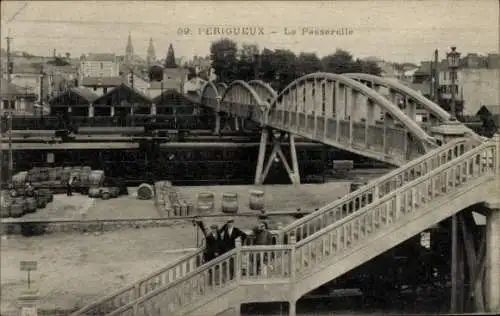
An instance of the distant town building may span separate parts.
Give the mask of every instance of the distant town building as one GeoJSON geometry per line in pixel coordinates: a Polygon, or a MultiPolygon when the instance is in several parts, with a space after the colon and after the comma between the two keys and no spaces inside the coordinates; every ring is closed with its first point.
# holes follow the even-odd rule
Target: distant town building
{"type": "Polygon", "coordinates": [[[98,96],[105,94],[114,88],[119,86],[128,80],[123,76],[115,76],[113,77],[86,77],[82,79],[80,86],[87,88],[91,91],[98,96]]]}
{"type": "Polygon", "coordinates": [[[80,62],[80,78],[89,77],[112,77],[119,76],[119,65],[114,54],[97,54],[91,53],[86,56],[82,56],[83,58],[80,62]]]}
{"type": "Polygon", "coordinates": [[[36,103],[37,96],[33,93],[26,90],[24,88],[8,82],[5,78],[0,78],[0,105],[1,109],[0,114],[2,116],[8,112],[12,113],[14,115],[35,115],[40,111],[41,107],[37,106],[36,103]]]}
{"type": "Polygon", "coordinates": [[[147,51],[147,62],[148,68],[155,64],[156,62],[156,55],[152,37],[149,39],[149,43],[147,51]]]}
{"type": "Polygon", "coordinates": [[[42,98],[41,94],[42,92],[42,78],[44,77],[41,65],[35,66],[28,64],[14,66],[13,73],[11,76],[11,83],[15,85],[21,89],[27,94],[35,94],[37,102],[41,102],[42,98]]]}
{"type": "Polygon", "coordinates": [[[125,51],[125,62],[129,64],[133,62],[134,53],[134,49],[132,43],[131,33],[129,33],[128,38],[128,39],[125,51]]]}

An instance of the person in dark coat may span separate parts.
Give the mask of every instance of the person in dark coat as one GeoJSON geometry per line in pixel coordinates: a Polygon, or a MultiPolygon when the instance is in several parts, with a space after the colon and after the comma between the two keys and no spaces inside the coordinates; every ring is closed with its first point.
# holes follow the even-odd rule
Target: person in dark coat
{"type": "MultiPolygon", "coordinates": [[[[244,232],[234,226],[234,220],[232,219],[226,223],[221,231],[221,235],[222,253],[225,253],[235,248],[236,244],[236,239],[240,237],[242,245],[247,237],[247,236],[244,232]]],[[[229,269],[230,279],[233,279],[235,270],[233,257],[229,261],[229,269]]]]}
{"type": "Polygon", "coordinates": [[[241,238],[242,245],[247,237],[247,236],[244,232],[234,226],[234,220],[232,219],[228,221],[227,222],[223,227],[220,234],[221,235],[222,247],[222,253],[224,253],[229,251],[235,248],[235,242],[237,238],[241,238]]]}
{"type": "MultiPolygon", "coordinates": [[[[204,264],[205,263],[209,262],[217,257],[221,254],[221,247],[222,245],[220,237],[220,231],[217,225],[210,225],[210,230],[208,233],[202,220],[199,220],[195,222],[202,231],[205,238],[205,247],[203,255],[204,264]]],[[[209,277],[208,284],[210,285],[214,284],[213,279],[213,274],[211,268],[209,271],[209,277]]],[[[216,266],[216,276],[219,272],[216,266]]]]}
{"type": "Polygon", "coordinates": [[[73,183],[75,179],[75,177],[74,176],[70,176],[67,182],[66,186],[67,196],[72,196],[73,190],[73,183]]]}
{"type": "MultiPolygon", "coordinates": [[[[269,232],[267,223],[265,220],[261,220],[257,226],[253,228],[254,240],[254,245],[273,245],[273,235],[269,232]]],[[[259,254],[254,254],[258,256],[255,261],[256,265],[256,272],[258,276],[261,272],[262,264],[267,264],[269,259],[266,252],[262,256],[259,254]]]]}
{"type": "Polygon", "coordinates": [[[220,255],[221,249],[221,244],[220,233],[217,225],[210,225],[210,230],[208,233],[202,220],[199,220],[196,223],[202,231],[205,239],[204,262],[208,262],[220,255]]]}

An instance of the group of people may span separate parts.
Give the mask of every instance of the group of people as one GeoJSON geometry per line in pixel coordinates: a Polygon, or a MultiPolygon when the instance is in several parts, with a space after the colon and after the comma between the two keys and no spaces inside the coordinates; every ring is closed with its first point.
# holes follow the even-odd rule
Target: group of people
{"type": "MultiPolygon", "coordinates": [[[[201,230],[205,238],[205,247],[203,257],[205,263],[210,261],[225,253],[230,251],[235,248],[237,239],[240,238],[242,245],[249,236],[241,230],[234,226],[234,219],[229,220],[220,228],[215,224],[210,226],[210,230],[208,232],[202,220],[196,220],[195,222],[201,230]]],[[[271,245],[273,241],[272,235],[269,231],[267,222],[265,217],[260,217],[259,223],[253,230],[254,245],[271,245]]],[[[230,259],[229,273],[232,279],[234,272],[234,262],[230,259]]],[[[261,265],[261,260],[257,259],[257,271],[260,271],[261,265]]],[[[264,258],[264,262],[265,264],[268,258],[264,258]]]]}

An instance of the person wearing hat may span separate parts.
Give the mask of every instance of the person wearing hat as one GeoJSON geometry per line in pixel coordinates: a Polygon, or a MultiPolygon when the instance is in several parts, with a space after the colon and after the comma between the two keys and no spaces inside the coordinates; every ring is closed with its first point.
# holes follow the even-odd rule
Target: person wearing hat
{"type": "MultiPolygon", "coordinates": [[[[273,238],[272,234],[268,231],[268,224],[265,219],[261,219],[258,224],[253,230],[254,238],[254,245],[273,245],[273,238]]],[[[256,263],[256,272],[259,276],[261,274],[262,264],[266,265],[268,262],[268,258],[267,253],[264,253],[263,257],[257,256],[255,263],[256,263]]]]}
{"type": "MultiPolygon", "coordinates": [[[[247,237],[247,236],[244,232],[234,226],[234,220],[230,218],[226,223],[221,230],[221,237],[222,253],[225,253],[235,248],[236,244],[236,239],[240,237],[242,245],[247,237]]],[[[234,275],[234,262],[233,258],[230,258],[229,263],[229,271],[230,279],[233,279],[234,275]]]]}
{"type": "Polygon", "coordinates": [[[210,225],[210,230],[208,233],[202,220],[197,220],[196,223],[202,231],[205,238],[205,248],[203,256],[204,258],[204,262],[208,262],[212,260],[218,256],[221,252],[221,242],[220,233],[217,225],[210,225]]]}
{"type": "Polygon", "coordinates": [[[234,226],[234,219],[229,219],[226,223],[222,228],[220,234],[222,242],[222,252],[224,253],[229,251],[235,248],[235,242],[237,238],[241,238],[242,245],[247,237],[247,236],[244,232],[234,226]]]}

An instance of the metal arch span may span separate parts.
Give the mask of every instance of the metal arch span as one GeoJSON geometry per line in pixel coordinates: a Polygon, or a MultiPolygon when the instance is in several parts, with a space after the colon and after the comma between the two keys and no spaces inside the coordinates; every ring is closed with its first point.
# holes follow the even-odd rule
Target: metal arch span
{"type": "Polygon", "coordinates": [[[261,80],[252,80],[247,83],[260,95],[260,96],[262,100],[271,103],[277,96],[278,95],[276,91],[268,84],[261,80]]]}
{"type": "Polygon", "coordinates": [[[237,117],[247,117],[251,116],[255,112],[260,112],[258,111],[254,111],[255,106],[258,108],[264,104],[262,99],[252,86],[248,83],[244,81],[240,80],[236,80],[229,85],[223,94],[222,99],[220,105],[221,110],[229,114],[234,115],[237,117]]]}
{"type": "Polygon", "coordinates": [[[215,110],[218,110],[218,101],[221,97],[221,95],[215,84],[210,81],[205,84],[201,90],[201,94],[200,99],[201,103],[215,110]]]}
{"type": "Polygon", "coordinates": [[[304,76],[294,81],[285,88],[270,105],[267,115],[262,118],[256,115],[259,111],[252,112],[252,120],[282,131],[298,135],[332,146],[392,164],[400,166],[415,158],[420,156],[430,149],[438,146],[436,140],[425,132],[419,125],[383,96],[360,82],[338,74],[326,73],[312,73],[304,76]]]}
{"type": "Polygon", "coordinates": [[[408,130],[411,133],[420,139],[430,143],[434,144],[434,138],[430,136],[414,121],[407,116],[395,105],[374,90],[350,78],[338,74],[318,72],[306,75],[297,79],[288,85],[276,98],[271,105],[271,109],[276,107],[277,104],[283,96],[291,91],[295,87],[302,83],[312,79],[318,81],[323,81],[327,80],[336,81],[345,85],[355,90],[373,101],[383,108],[403,124],[408,130]]]}
{"type": "Polygon", "coordinates": [[[435,116],[443,121],[449,121],[452,117],[448,112],[443,109],[438,105],[412,89],[401,83],[397,81],[389,80],[385,78],[369,74],[363,73],[348,73],[342,75],[357,80],[373,82],[373,83],[378,85],[385,86],[393,90],[397,91],[414,99],[426,107],[426,109],[432,113],[435,116]]]}

